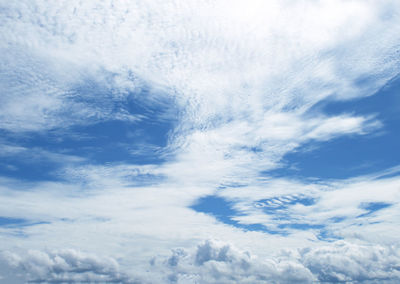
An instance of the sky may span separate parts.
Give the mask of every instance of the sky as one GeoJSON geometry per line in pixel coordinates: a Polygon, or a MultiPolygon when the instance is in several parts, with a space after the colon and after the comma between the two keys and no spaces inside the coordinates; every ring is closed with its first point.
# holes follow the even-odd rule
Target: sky
{"type": "Polygon", "coordinates": [[[209,0],[54,1],[36,0],[0,1],[0,283],[176,283],[180,284],[243,283],[400,283],[400,69],[400,2],[396,0],[273,0],[269,1],[209,0]]]}

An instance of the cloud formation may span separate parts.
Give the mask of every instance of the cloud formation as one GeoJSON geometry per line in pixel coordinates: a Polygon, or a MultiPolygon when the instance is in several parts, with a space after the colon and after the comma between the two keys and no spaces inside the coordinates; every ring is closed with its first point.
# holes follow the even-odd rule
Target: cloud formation
{"type": "Polygon", "coordinates": [[[372,283],[379,281],[386,283],[396,283],[400,277],[400,269],[398,265],[400,254],[398,247],[375,246],[356,244],[340,241],[319,247],[313,247],[296,250],[286,250],[275,256],[267,258],[261,258],[246,252],[242,252],[228,244],[207,241],[197,246],[193,253],[189,253],[182,249],[174,250],[167,260],[153,260],[152,265],[162,267],[164,272],[171,283],[299,283],[307,283],[324,282],[335,283],[339,282],[372,283]]]}
{"type": "Polygon", "coordinates": [[[4,261],[12,271],[18,275],[23,275],[22,279],[34,283],[80,283],[84,282],[99,283],[103,282],[112,283],[133,283],[127,277],[120,273],[118,264],[114,259],[108,258],[102,258],[70,249],[65,249],[60,251],[56,251],[48,253],[43,251],[31,250],[21,255],[10,252],[3,252],[1,255],[4,261]]]}
{"type": "Polygon", "coordinates": [[[398,264],[400,259],[400,251],[398,247],[388,246],[357,244],[341,241],[335,242],[328,245],[292,250],[283,250],[279,254],[265,258],[241,251],[227,243],[212,241],[205,241],[193,249],[178,248],[173,250],[169,257],[155,257],[150,260],[147,272],[140,275],[135,268],[130,267],[127,274],[121,273],[119,264],[113,259],[95,256],[72,250],[66,250],[50,252],[32,251],[22,254],[3,252],[2,256],[4,263],[18,275],[23,272],[26,280],[36,283],[49,282],[54,283],[58,282],[125,283],[211,283],[304,283],[327,282],[331,283],[344,282],[367,283],[396,283],[400,278],[400,268],[398,264]]]}
{"type": "Polygon", "coordinates": [[[341,138],[365,139],[385,132],[385,121],[376,113],[357,113],[350,107],[340,112],[328,112],[321,106],[340,101],[355,102],[376,94],[399,76],[400,6],[399,1],[254,1],[247,3],[237,0],[201,1],[159,0],[111,1],[41,1],[0,1],[0,158],[0,220],[29,220],[29,226],[0,224],[0,247],[4,261],[25,280],[41,282],[65,282],[200,283],[283,283],[323,281],[383,282],[394,283],[399,280],[399,183],[399,167],[346,179],[311,179],[288,176],[277,177],[271,171],[286,167],[282,158],[310,144],[310,149],[341,138]],[[229,224],[211,214],[193,210],[193,204],[207,196],[218,197],[230,206],[229,224]],[[22,175],[39,168],[34,179],[22,175]],[[224,243],[213,242],[206,239],[223,239],[224,243]],[[246,230],[252,225],[257,225],[258,230],[246,230]]]}

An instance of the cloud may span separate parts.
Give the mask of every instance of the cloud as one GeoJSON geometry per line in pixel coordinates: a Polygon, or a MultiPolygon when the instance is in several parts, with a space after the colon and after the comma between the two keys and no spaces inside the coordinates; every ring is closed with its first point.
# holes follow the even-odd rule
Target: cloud
{"type": "MultiPolygon", "coordinates": [[[[2,215],[47,222],[21,228],[2,228],[0,235],[4,242],[2,248],[25,259],[17,268],[26,267],[20,274],[29,275],[36,279],[90,279],[101,282],[102,277],[111,281],[112,265],[100,269],[96,266],[103,261],[94,261],[90,256],[73,252],[80,248],[98,253],[100,246],[103,255],[118,259],[120,276],[125,275],[120,281],[129,283],[133,279],[139,283],[179,282],[184,283],[230,283],[238,282],[262,283],[271,279],[279,283],[322,281],[374,281],[387,280],[389,284],[398,281],[398,270],[394,264],[398,261],[399,251],[393,244],[397,242],[396,234],[398,205],[394,204],[398,190],[398,177],[382,178],[389,173],[345,181],[336,181],[329,185],[305,184],[276,179],[268,186],[253,186],[249,196],[247,187],[238,187],[233,191],[225,190],[223,196],[234,201],[234,209],[248,216],[247,223],[275,225],[299,221],[308,224],[325,224],[326,230],[345,240],[333,243],[331,238],[326,239],[332,243],[317,238],[318,230],[287,228],[289,235],[271,235],[267,233],[245,231],[219,222],[211,216],[194,212],[187,207],[200,196],[213,193],[212,189],[198,187],[178,189],[165,183],[159,185],[133,188],[123,180],[128,168],[121,166],[117,168],[99,169],[98,176],[89,178],[99,182],[81,190],[76,184],[46,183],[26,185],[28,190],[21,189],[21,183],[2,182],[2,215]],[[262,201],[266,204],[275,205],[290,219],[268,219],[269,213],[255,212],[266,207],[252,206],[262,201]],[[58,254],[65,260],[72,254],[87,270],[77,275],[72,259],[63,271],[53,274],[60,264],[56,261],[58,254]],[[48,248],[55,249],[44,254],[37,252],[19,255],[17,248],[12,249],[6,244],[12,244],[17,237],[21,247],[33,247],[40,251],[48,248]],[[370,202],[382,202],[393,204],[361,219],[356,218],[372,209],[370,202]],[[210,236],[224,241],[222,242],[204,242],[194,248],[195,244],[210,236]],[[331,218],[344,215],[344,220],[338,223],[331,218]],[[65,247],[74,247],[70,252],[60,249],[60,243],[65,247]],[[314,198],[309,202],[293,202],[304,198],[314,198]],[[155,256],[150,269],[145,263],[155,256]],[[167,256],[168,249],[181,246],[167,256]],[[281,248],[289,251],[282,254],[278,253],[281,248]],[[335,192],[340,202],[331,196],[335,192]],[[243,252],[243,248],[249,249],[249,253],[243,252]],[[115,180],[107,181],[113,175],[115,180]],[[118,182],[118,174],[123,181],[118,182]]],[[[238,221],[246,223],[245,216],[238,216],[238,221]]]]}
{"type": "Polygon", "coordinates": [[[400,254],[398,247],[391,246],[385,247],[381,246],[359,245],[340,241],[331,246],[325,246],[301,251],[301,260],[304,265],[310,269],[313,273],[317,275],[320,281],[336,282],[351,281],[357,282],[376,281],[383,281],[389,283],[396,283],[400,277],[400,267],[398,266],[400,254]]]}
{"type": "Polygon", "coordinates": [[[58,162],[61,168],[47,170],[65,177],[63,182],[24,182],[19,179],[0,177],[0,217],[41,221],[35,225],[22,228],[0,228],[1,249],[9,248],[8,261],[34,281],[133,281],[128,272],[133,269],[144,275],[154,274],[154,282],[246,283],[332,281],[397,281],[398,269],[393,263],[398,260],[398,250],[389,248],[386,243],[397,242],[398,198],[398,176],[362,177],[340,181],[324,180],[305,181],[269,176],[268,171],[280,167],[284,156],[306,143],[324,142],[346,135],[368,135],[385,126],[376,114],[355,114],[352,108],[341,114],[328,114],[312,108],[320,103],[365,98],[374,94],[399,74],[400,8],[398,1],[251,1],[128,1],[62,1],[55,3],[22,0],[13,2],[1,1],[0,50],[0,130],[7,135],[1,141],[0,156],[58,162]],[[71,128],[115,120],[124,121],[134,134],[123,146],[134,156],[154,154],[165,158],[162,162],[137,165],[123,161],[99,164],[95,158],[64,154],[21,142],[26,137],[40,133],[45,137],[51,129],[63,138],[73,134],[71,128]],[[231,218],[242,224],[258,224],[270,227],[282,233],[250,232],[220,222],[212,216],[189,209],[198,198],[214,195],[230,200],[237,215],[231,218]],[[159,121],[172,123],[166,131],[165,144],[156,146],[142,138],[139,143],[133,138],[153,135],[161,128],[145,126],[159,121]],[[271,255],[282,247],[305,248],[286,257],[271,255]],[[233,244],[205,242],[193,249],[198,242],[208,238],[223,239],[233,244]],[[78,249],[109,255],[110,259],[79,253],[78,249]],[[334,232],[335,238],[323,239],[321,230],[312,226],[323,226],[326,234],[334,232]],[[147,274],[143,264],[154,256],[153,266],[147,274]],[[17,254],[17,246],[37,249],[27,253],[17,254]],[[173,247],[182,247],[167,257],[166,253],[173,247]],[[246,253],[234,247],[249,248],[252,252],[246,253]],[[345,242],[327,243],[341,237],[345,242]],[[59,249],[73,246],[71,251],[59,249]],[[365,245],[349,243],[363,241],[365,245]]]}
{"type": "Polygon", "coordinates": [[[99,283],[103,282],[112,283],[135,283],[118,270],[120,270],[118,263],[113,258],[103,258],[93,255],[70,249],[64,249],[59,251],[47,252],[33,250],[20,254],[9,252],[2,252],[1,256],[10,269],[14,271],[17,275],[23,275],[23,279],[31,283],[61,283],[70,282],[78,283],[82,282],[99,283]]]}
{"type": "MultiPolygon", "coordinates": [[[[303,2],[285,7],[280,2],[243,4],[239,1],[229,2],[224,1],[202,3],[192,2],[182,5],[177,2],[164,3],[159,1],[119,3],[106,2],[99,4],[72,1],[49,6],[37,1],[29,6],[22,2],[5,5],[4,11],[7,15],[3,22],[3,61],[15,78],[7,78],[8,84],[24,81],[28,84],[13,88],[4,86],[7,91],[23,96],[34,104],[16,105],[7,112],[9,116],[22,119],[28,128],[28,118],[38,126],[44,127],[44,121],[39,121],[39,114],[57,112],[60,107],[76,107],[76,122],[84,120],[86,116],[93,117],[104,115],[104,105],[98,112],[89,105],[84,106],[64,99],[86,78],[111,85],[112,100],[116,100],[127,91],[133,91],[140,83],[140,79],[170,91],[180,104],[184,105],[187,123],[203,126],[213,125],[218,117],[226,121],[234,117],[257,119],[268,109],[303,109],[334,93],[339,98],[369,95],[363,87],[361,91],[353,82],[361,76],[370,75],[368,86],[369,94],[394,76],[396,61],[393,56],[398,39],[395,24],[390,31],[386,29],[386,20],[396,21],[397,15],[388,11],[389,7],[396,8],[397,4],[391,1],[365,3],[360,1],[350,2],[343,1],[334,5],[330,2],[311,5],[303,2]],[[41,111],[32,118],[34,109],[41,111]],[[18,108],[26,108],[33,111],[19,111],[18,108]],[[299,11],[303,11],[305,17],[299,17],[299,11]],[[37,92],[29,92],[33,88],[38,88],[37,92]]],[[[51,123],[57,117],[50,115],[45,122],[51,123]]],[[[88,97],[88,93],[78,93],[78,97],[88,97]]],[[[7,99],[8,104],[14,102],[7,99]]]]}
{"type": "Polygon", "coordinates": [[[206,240],[193,248],[177,248],[172,250],[170,256],[158,256],[151,258],[148,266],[143,271],[139,271],[137,267],[125,267],[126,272],[121,271],[122,267],[115,259],[93,255],[70,249],[47,252],[34,250],[16,253],[7,251],[1,253],[1,259],[5,265],[23,280],[37,283],[48,282],[84,282],[99,283],[103,282],[130,283],[225,283],[292,283],[339,282],[374,283],[379,280],[385,283],[396,283],[400,278],[400,268],[398,264],[400,259],[400,251],[398,247],[392,246],[369,245],[352,243],[340,241],[326,245],[293,249],[285,249],[278,253],[267,257],[260,257],[248,252],[239,250],[227,242],[206,240]]]}
{"type": "Polygon", "coordinates": [[[152,119],[152,113],[136,113],[128,107],[132,99],[139,104],[174,108],[168,118],[174,117],[176,122],[170,134],[167,146],[177,157],[166,171],[172,178],[189,181],[193,175],[186,165],[195,163],[201,166],[200,178],[214,181],[226,178],[253,176],[259,171],[276,167],[283,155],[310,139],[326,140],[345,134],[366,134],[382,125],[371,116],[355,116],[351,114],[333,117],[307,113],[310,107],[323,100],[346,99],[371,95],[397,74],[398,61],[395,56],[399,40],[396,22],[398,15],[390,12],[399,6],[393,1],[376,2],[346,1],[308,4],[303,2],[287,6],[281,2],[243,4],[239,1],[189,2],[183,6],[178,0],[165,3],[161,1],[118,3],[104,2],[100,4],[72,1],[49,5],[39,2],[28,5],[23,2],[5,5],[3,27],[2,59],[4,70],[2,82],[5,93],[0,127],[14,132],[47,130],[114,119],[131,121],[133,125],[144,119],[152,119]],[[205,169],[210,163],[214,165],[212,170],[205,169]],[[391,29],[386,28],[389,21],[393,24],[391,29]],[[175,172],[183,173],[181,177],[175,177],[175,172]]]}
{"type": "Polygon", "coordinates": [[[77,156],[70,155],[57,153],[39,148],[38,147],[30,148],[19,146],[7,144],[0,144],[0,156],[5,157],[12,157],[18,159],[19,156],[21,160],[25,160],[25,162],[42,161],[48,161],[58,163],[65,165],[70,164],[76,164],[84,162],[85,158],[77,156]]]}
{"type": "Polygon", "coordinates": [[[230,218],[243,225],[262,224],[268,229],[283,233],[293,233],[304,230],[311,231],[317,236],[324,239],[336,238],[354,238],[376,242],[380,238],[379,243],[387,243],[396,242],[396,237],[384,231],[398,222],[399,192],[399,184],[398,167],[386,171],[369,175],[340,180],[300,180],[285,178],[269,178],[233,189],[229,187],[220,190],[215,194],[230,203],[232,208],[236,213],[230,218]]]}
{"type": "Polygon", "coordinates": [[[207,240],[201,243],[195,248],[177,248],[172,250],[170,256],[160,257],[153,257],[145,271],[140,271],[132,267],[128,268],[126,273],[121,272],[121,266],[115,259],[93,255],[70,249],[48,252],[31,250],[27,252],[13,253],[6,251],[1,254],[2,260],[17,276],[22,274],[21,284],[23,279],[32,282],[84,282],[99,283],[103,282],[132,283],[195,283],[284,283],[342,282],[347,281],[353,282],[374,283],[379,280],[385,283],[396,283],[400,278],[400,268],[398,264],[400,259],[400,252],[399,247],[358,244],[340,241],[327,245],[290,250],[286,249],[275,255],[264,258],[238,249],[228,243],[207,240]]]}
{"type": "Polygon", "coordinates": [[[153,259],[152,263],[154,271],[160,270],[171,283],[289,283],[342,282],[346,281],[355,282],[367,282],[382,281],[386,283],[396,283],[400,277],[400,268],[398,264],[400,256],[400,250],[395,247],[374,246],[351,243],[340,241],[328,245],[305,248],[297,250],[286,250],[273,257],[261,258],[247,252],[240,251],[228,244],[214,241],[207,241],[197,246],[193,252],[189,252],[182,249],[173,250],[170,257],[166,259],[153,259]]]}
{"type": "Polygon", "coordinates": [[[115,79],[105,72],[94,75],[82,72],[61,59],[43,55],[29,49],[14,48],[10,46],[6,49],[2,47],[2,72],[0,85],[3,95],[1,99],[1,105],[0,128],[16,133],[31,131],[39,131],[60,128],[66,128],[73,125],[85,125],[108,119],[117,119],[135,122],[140,120],[144,116],[131,114],[122,106],[128,98],[122,91],[115,95],[106,81],[115,79]]]}

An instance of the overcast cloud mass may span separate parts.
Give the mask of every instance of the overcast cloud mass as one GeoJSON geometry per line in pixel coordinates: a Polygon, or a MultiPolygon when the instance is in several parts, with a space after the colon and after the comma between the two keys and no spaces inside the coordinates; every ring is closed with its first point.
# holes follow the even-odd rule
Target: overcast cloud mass
{"type": "Polygon", "coordinates": [[[396,0],[237,1],[219,0],[212,1],[172,0],[92,1],[0,0],[0,283],[277,283],[400,283],[400,91],[400,2],[396,0]]]}

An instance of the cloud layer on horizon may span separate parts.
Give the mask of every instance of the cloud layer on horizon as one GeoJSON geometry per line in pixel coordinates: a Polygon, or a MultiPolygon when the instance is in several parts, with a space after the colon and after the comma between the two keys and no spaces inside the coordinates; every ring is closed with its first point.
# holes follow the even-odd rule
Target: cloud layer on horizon
{"type": "MultiPolygon", "coordinates": [[[[228,244],[214,241],[207,241],[188,251],[181,248],[173,249],[169,257],[151,259],[146,273],[138,273],[136,269],[132,267],[125,269],[128,273],[120,273],[121,267],[115,259],[99,257],[72,250],[65,250],[49,252],[30,251],[25,254],[19,254],[8,252],[2,253],[1,258],[12,272],[19,271],[26,274],[26,279],[32,282],[84,282],[99,283],[103,282],[128,283],[264,283],[304,283],[327,282],[332,283],[349,281],[367,283],[394,283],[400,279],[400,268],[398,264],[400,259],[400,252],[398,247],[357,245],[341,241],[325,246],[295,250],[284,250],[272,258],[260,258],[247,252],[243,252],[228,244]]],[[[18,273],[13,277],[19,277],[18,273]]]]}

